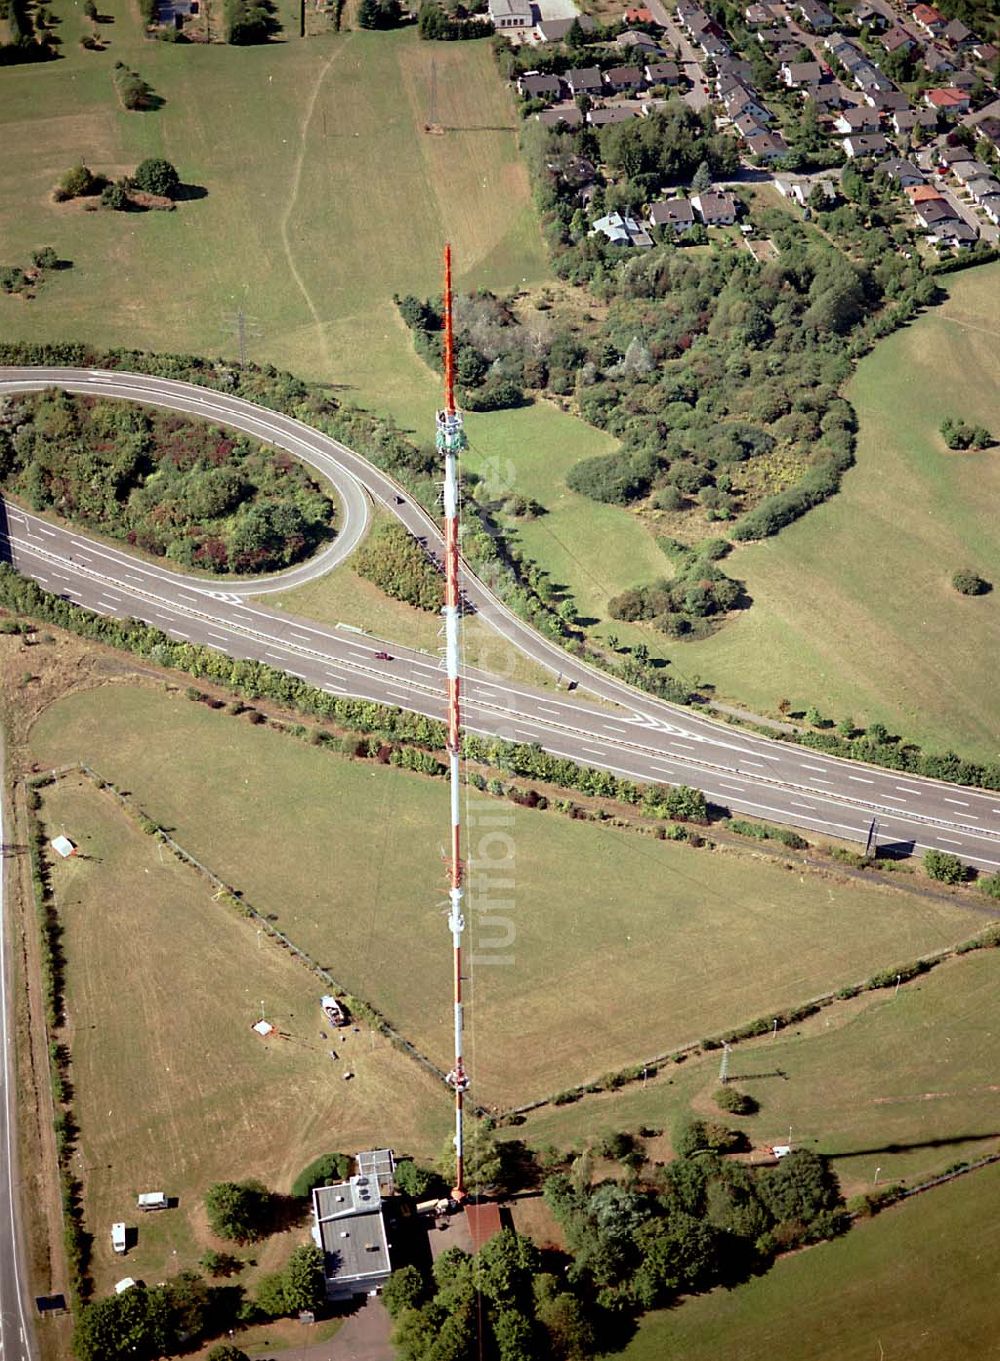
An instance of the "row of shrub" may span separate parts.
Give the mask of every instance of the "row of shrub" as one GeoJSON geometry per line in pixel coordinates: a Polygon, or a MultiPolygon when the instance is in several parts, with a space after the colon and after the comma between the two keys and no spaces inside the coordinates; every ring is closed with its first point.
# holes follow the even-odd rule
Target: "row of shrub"
{"type": "Polygon", "coordinates": [[[63,1242],[67,1266],[69,1295],[75,1308],[90,1295],[93,1287],[89,1274],[91,1237],[85,1229],[81,1185],[71,1169],[78,1132],[71,1104],[72,1088],[69,1078],[70,1050],[56,1038],[64,1016],[64,961],[61,944],[62,931],[50,885],[46,857],[47,838],[38,814],[41,804],[40,790],[53,781],[53,775],[42,775],[26,786],[27,839],[38,930],[48,1045],[49,1073],[54,1105],[54,1128],[63,1218],[63,1242]]]}
{"type": "Polygon", "coordinates": [[[729,831],[758,840],[770,840],[777,841],[791,849],[801,850],[809,847],[809,842],[792,829],[769,824],[729,818],[723,821],[722,825],[729,831]]]}

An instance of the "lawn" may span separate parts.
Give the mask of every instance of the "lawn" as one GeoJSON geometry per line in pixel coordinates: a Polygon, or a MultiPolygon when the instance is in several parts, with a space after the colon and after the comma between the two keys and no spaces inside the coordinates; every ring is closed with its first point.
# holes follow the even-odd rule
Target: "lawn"
{"type": "MultiPolygon", "coordinates": [[[[974,902],[924,900],[875,885],[840,885],[828,877],[798,874],[745,855],[703,851],[482,798],[470,806],[470,1045],[477,1100],[504,1104],[531,1099],[864,976],[875,969],[968,936],[983,920],[974,902]]],[[[144,808],[298,940],[352,990],[377,1005],[437,1062],[446,1062],[450,1042],[449,967],[441,846],[447,833],[447,797],[443,783],[343,758],[152,688],[111,685],[59,701],[42,716],[32,734],[34,754],[44,764],[84,759],[107,778],[131,790],[144,808]]]]}
{"type": "Polygon", "coordinates": [[[793,1356],[800,1361],[969,1361],[1000,1357],[996,1328],[995,1265],[1000,1246],[1000,1167],[993,1166],[928,1193],[853,1229],[846,1237],[779,1261],[767,1275],[728,1290],[685,1301],[676,1311],[647,1315],[631,1345],[622,1353],[623,1361],[658,1361],[667,1356],[692,1361],[713,1361],[722,1356],[744,1361],[766,1361],[793,1356]]]}
{"type": "MultiPolygon", "coordinates": [[[[67,1017],[87,1226],[94,1235],[94,1275],[100,1293],[125,1273],[152,1281],[194,1263],[210,1241],[200,1199],[213,1181],[254,1176],[286,1193],[298,1172],[319,1153],[388,1145],[434,1157],[446,1133],[450,1110],[444,1089],[382,1039],[364,1030],[337,1038],[338,1062],[331,1061],[318,1004],[323,985],[287,954],[261,940],[251,924],[213,901],[208,883],[140,831],[114,800],[81,777],[70,777],[45,791],[42,815],[50,836],[63,831],[79,843],[81,857],[54,863],[51,879],[64,931],[67,1017]],[[135,1195],[143,1190],[162,1190],[179,1201],[178,1208],[136,1219],[135,1195]],[[118,1219],[139,1228],[138,1243],[124,1263],[111,1252],[110,1224],[118,1219]],[[280,1038],[263,1041],[249,1028],[263,1013],[278,1027],[280,1038]]],[[[291,1246],[281,1237],[251,1253],[266,1268],[291,1246]]]]}
{"type": "MultiPolygon", "coordinates": [[[[848,1196],[880,1184],[941,1172],[960,1159],[973,1160],[1000,1148],[1000,1093],[995,1086],[994,1037],[1000,1027],[1000,953],[982,950],[949,962],[898,991],[872,993],[830,1007],[788,1032],[740,1046],[732,1053],[729,1070],[733,1086],[756,1097],[760,1113],[734,1121],[757,1147],[788,1140],[829,1157],[848,1196]]],[[[668,1131],[684,1112],[721,1119],[713,1098],[718,1088],[720,1057],[717,1051],[679,1066],[670,1065],[647,1083],[531,1114],[517,1133],[535,1147],[550,1143],[565,1149],[616,1130],[650,1127],[668,1131]]]]}
{"type": "Polygon", "coordinates": [[[1000,494],[1000,451],[950,453],[939,435],[940,422],[949,415],[984,424],[1000,439],[1000,332],[997,328],[1000,265],[994,264],[946,279],[950,299],[881,343],[860,365],[847,391],[860,421],[856,467],[846,475],[841,494],[771,540],[735,551],[725,569],[745,581],[755,604],[710,640],[671,648],[677,666],[715,681],[721,694],[771,711],[784,696],[796,707],[814,704],[824,713],[865,723],[877,720],[937,750],[952,748],[978,759],[995,760],[1000,752],[1000,694],[994,666],[1000,647],[1000,547],[995,510],[1000,494]],[[979,599],[960,596],[949,584],[954,570],[968,565],[996,584],[996,591],[979,599]]]}

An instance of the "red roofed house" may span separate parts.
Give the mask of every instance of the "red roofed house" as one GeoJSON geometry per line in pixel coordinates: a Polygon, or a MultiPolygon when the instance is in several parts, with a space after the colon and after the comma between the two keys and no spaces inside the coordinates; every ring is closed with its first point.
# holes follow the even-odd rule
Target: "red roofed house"
{"type": "Polygon", "coordinates": [[[651,24],[657,23],[651,11],[644,7],[628,8],[624,13],[622,21],[626,24],[642,23],[651,24]]]}
{"type": "Polygon", "coordinates": [[[936,36],[944,30],[947,25],[948,21],[935,7],[925,4],[917,4],[912,13],[913,20],[931,36],[936,36]]]}
{"type": "Polygon", "coordinates": [[[932,185],[928,184],[911,185],[904,188],[904,193],[913,204],[928,202],[934,199],[942,199],[943,195],[932,185]]]}
{"type": "Polygon", "coordinates": [[[925,103],[941,112],[952,114],[959,114],[968,112],[970,105],[970,99],[968,94],[950,87],[932,89],[925,92],[925,103]]]}

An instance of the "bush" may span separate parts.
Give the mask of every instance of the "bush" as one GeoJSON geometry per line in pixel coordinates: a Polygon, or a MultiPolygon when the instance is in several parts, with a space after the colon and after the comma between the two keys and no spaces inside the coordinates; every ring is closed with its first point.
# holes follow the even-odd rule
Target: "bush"
{"type": "Polygon", "coordinates": [[[992,590],[992,584],[977,574],[967,569],[961,569],[953,574],[952,584],[955,590],[967,596],[976,596],[988,593],[992,590]]]}
{"type": "Polygon", "coordinates": [[[945,419],[940,428],[947,447],[953,450],[962,450],[970,448],[981,449],[989,447],[994,441],[989,431],[979,426],[972,426],[949,417],[945,419]]]}
{"type": "Polygon", "coordinates": [[[205,1204],[210,1228],[220,1237],[242,1243],[261,1239],[271,1230],[272,1198],[266,1187],[258,1181],[251,1179],[240,1183],[224,1182],[211,1186],[205,1196],[205,1204]]]}
{"type": "Polygon", "coordinates": [[[923,864],[929,877],[937,881],[949,884],[957,884],[965,881],[969,876],[969,870],[956,855],[931,849],[924,853],[923,864]]]}
{"type": "Polygon", "coordinates": [[[725,1086],[716,1091],[714,1099],[719,1108],[727,1113],[735,1115],[749,1115],[755,1113],[759,1108],[759,1104],[753,1097],[730,1086],[725,1086]]]}
{"type": "Polygon", "coordinates": [[[51,245],[34,249],[31,254],[32,261],[35,267],[41,269],[55,269],[59,262],[58,255],[51,245]]]}
{"type": "Polygon", "coordinates": [[[59,184],[59,189],[65,198],[71,198],[89,196],[100,192],[103,182],[102,178],[93,174],[86,165],[81,162],[66,172],[59,184]]]}
{"type": "Polygon", "coordinates": [[[313,1189],[318,1186],[327,1185],[344,1180],[349,1174],[352,1163],[350,1155],[334,1152],[316,1158],[296,1177],[291,1189],[291,1195],[296,1198],[303,1199],[310,1197],[313,1189]]]}

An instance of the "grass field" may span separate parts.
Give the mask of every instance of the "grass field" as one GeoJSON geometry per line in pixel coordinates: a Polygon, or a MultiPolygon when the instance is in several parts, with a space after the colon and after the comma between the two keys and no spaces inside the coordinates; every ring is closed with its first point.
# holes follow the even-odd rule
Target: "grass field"
{"type": "MultiPolygon", "coordinates": [[[[53,865],[52,882],[64,930],[69,1037],[87,1225],[94,1236],[94,1275],[102,1292],[127,1270],[110,1249],[110,1224],[119,1219],[139,1228],[138,1245],[128,1253],[127,1273],[152,1281],[194,1262],[211,1240],[200,1199],[213,1181],[257,1175],[275,1190],[287,1191],[298,1172],[320,1152],[389,1145],[435,1157],[448,1128],[448,1096],[434,1080],[383,1040],[365,1031],[338,1038],[339,1062],[330,1061],[318,1004],[323,986],[285,953],[259,941],[253,925],[212,901],[208,884],[140,831],[112,799],[81,777],[70,777],[45,791],[43,816],[50,835],[65,831],[79,843],[83,856],[53,865]],[[155,1188],[179,1199],[178,1209],[136,1219],[135,1195],[155,1188]],[[282,1038],[263,1041],[250,1030],[263,1008],[282,1038]]],[[[278,1239],[252,1252],[263,1268],[288,1250],[288,1243],[278,1239]]]]}
{"type": "MultiPolygon", "coordinates": [[[[779,1036],[742,1044],[731,1054],[730,1069],[732,1084],[760,1102],[760,1113],[735,1121],[757,1147],[786,1140],[790,1128],[795,1144],[830,1157],[847,1196],[871,1188],[878,1168],[878,1184],[940,1173],[959,1159],[972,1160],[1000,1148],[1000,1092],[995,1085],[994,1038],[1000,1025],[1000,954],[986,950],[949,962],[894,994],[879,992],[834,1005],[779,1036]]],[[[516,1134],[536,1146],[550,1143],[564,1150],[617,1130],[650,1127],[668,1131],[683,1112],[721,1118],[715,1104],[720,1058],[717,1052],[667,1068],[645,1084],[532,1113],[516,1134]]],[[[655,1144],[649,1156],[660,1157],[668,1151],[670,1145],[655,1144]]]]}
{"type": "Polygon", "coordinates": [[[952,454],[945,447],[938,428],[948,414],[984,424],[1000,439],[1000,335],[996,321],[1000,296],[1000,265],[994,264],[946,279],[950,300],[881,343],[860,365],[848,391],[860,421],[857,461],[838,496],[767,542],[737,550],[727,561],[727,571],[745,580],[754,606],[708,641],[672,648],[678,666],[713,680],[724,695],[773,711],[781,698],[864,724],[876,720],[937,750],[952,748],[976,758],[995,760],[1000,752],[1000,691],[995,678],[995,659],[1000,649],[1000,547],[995,510],[1000,494],[1000,450],[952,454]],[[949,584],[954,570],[970,565],[996,585],[992,595],[971,599],[960,595],[949,584]]]}
{"type": "Polygon", "coordinates": [[[675,1311],[647,1315],[631,1345],[622,1354],[624,1361],[661,1361],[665,1357],[710,1361],[729,1356],[744,1361],[767,1361],[794,1356],[797,1361],[984,1361],[1000,1357],[993,1281],[1000,1239],[1000,1167],[993,1166],[923,1195],[852,1230],[847,1237],[780,1260],[767,1275],[729,1290],[687,1300],[675,1311]]]}
{"type": "MultiPolygon", "coordinates": [[[[874,969],[968,936],[983,921],[973,902],[929,902],[889,889],[800,875],[750,857],[702,851],[484,799],[469,810],[471,1042],[478,1100],[505,1104],[544,1094],[866,975],[874,969]],[[498,832],[512,837],[513,863],[484,902],[477,879],[510,845],[488,839],[498,832]]],[[[34,754],[46,764],[83,759],[113,782],[130,789],[144,808],[267,912],[352,990],[373,1002],[434,1058],[444,1063],[450,1042],[447,932],[442,913],[445,885],[439,850],[448,820],[444,785],[379,766],[345,761],[297,741],[147,687],[109,686],[70,697],[48,709],[34,729],[34,754]]]]}

